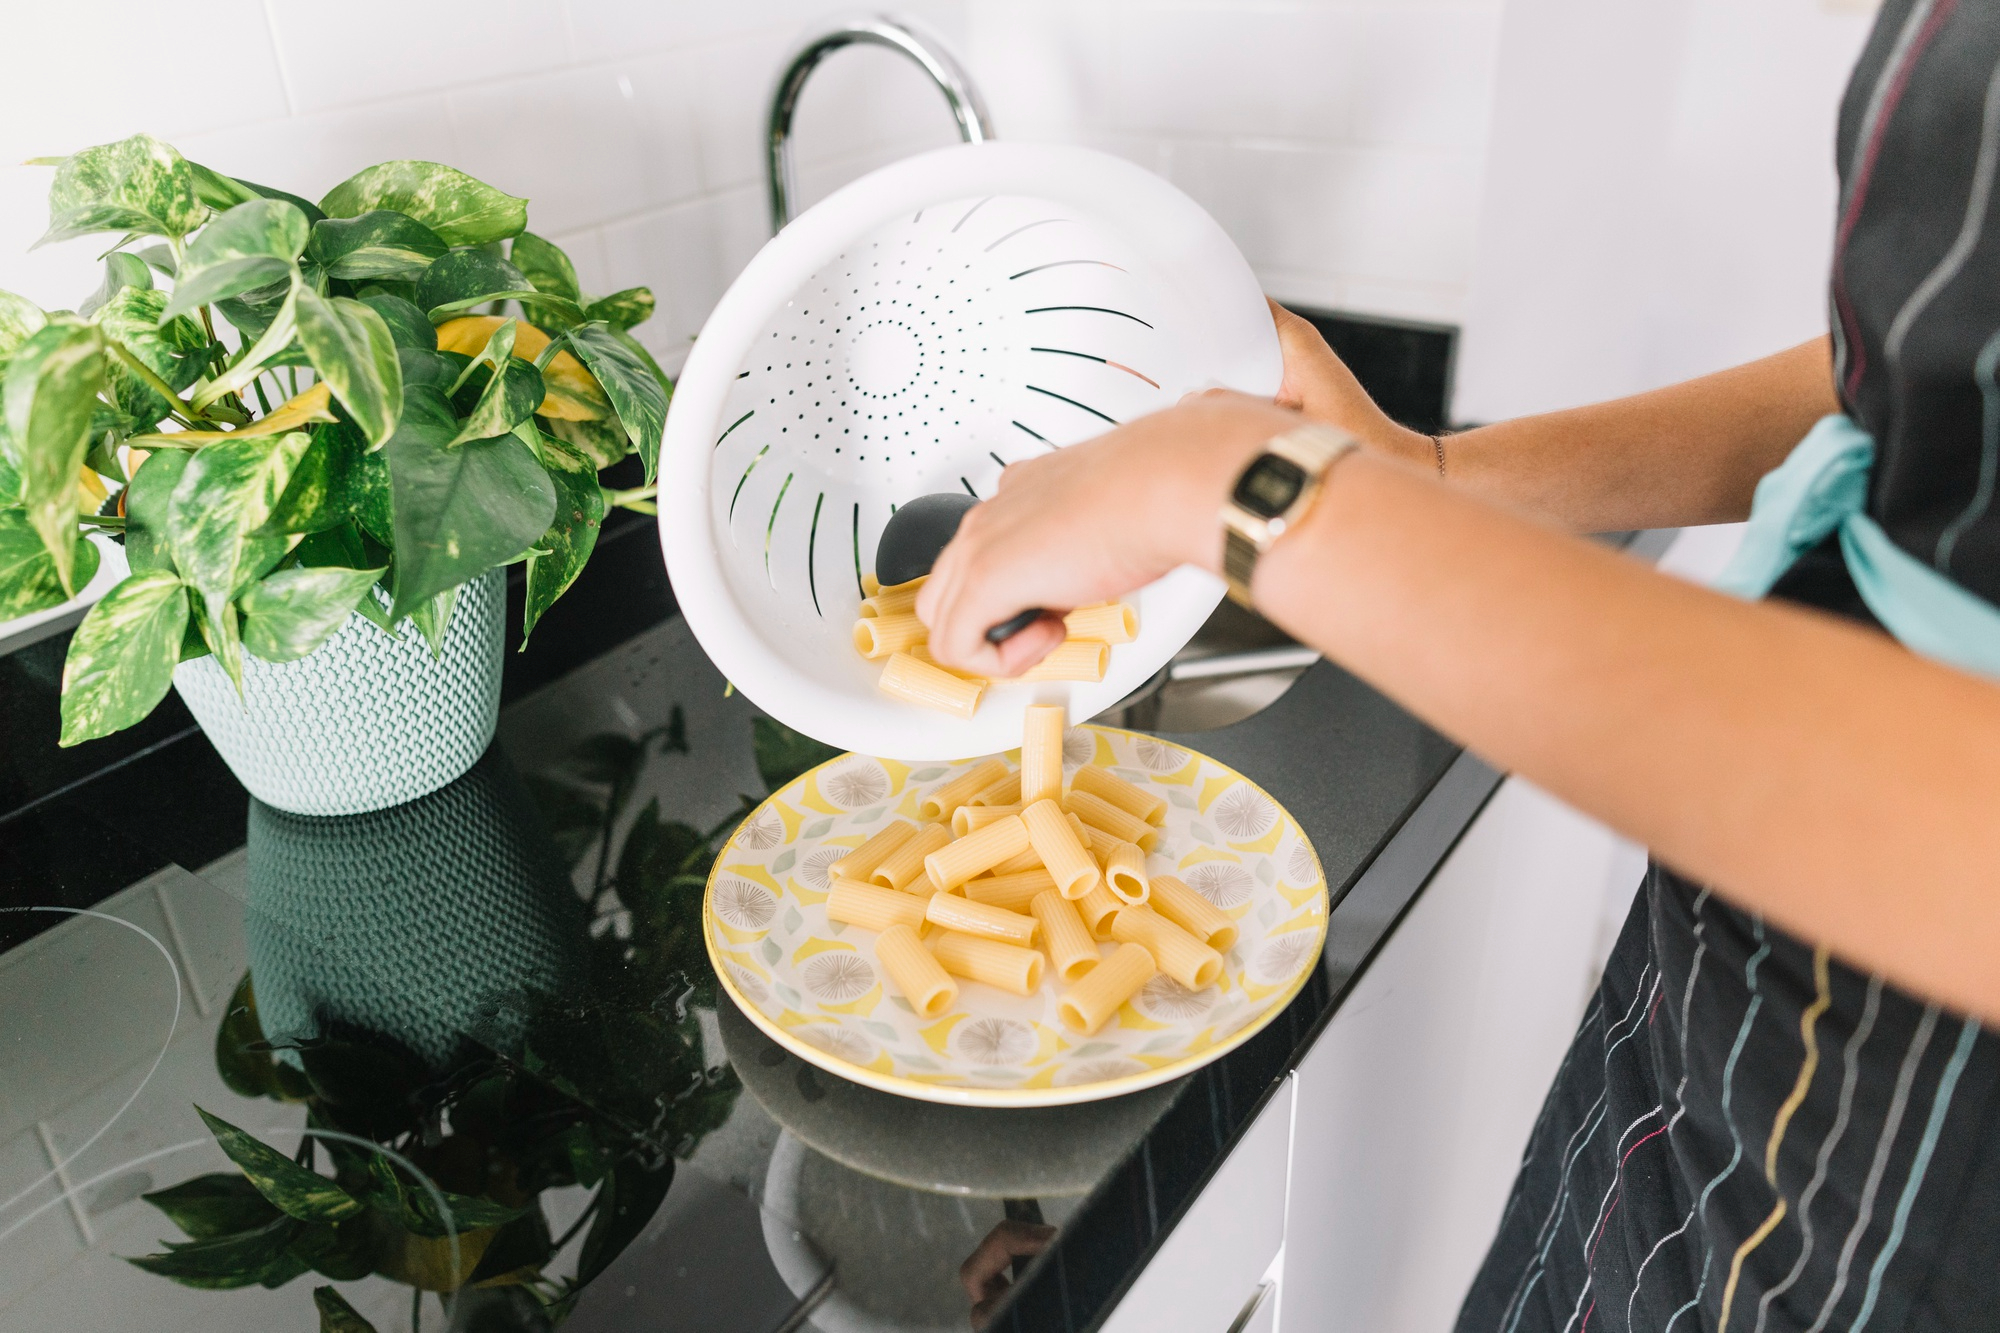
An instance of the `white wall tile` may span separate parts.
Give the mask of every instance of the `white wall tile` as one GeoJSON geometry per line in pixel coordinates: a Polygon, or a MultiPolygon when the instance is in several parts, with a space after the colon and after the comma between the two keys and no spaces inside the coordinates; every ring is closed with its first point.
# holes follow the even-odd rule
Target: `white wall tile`
{"type": "Polygon", "coordinates": [[[768,36],[734,41],[703,50],[698,61],[696,120],[703,187],[713,192],[763,180],[764,166],[762,138],[767,100],[790,43],[785,37],[768,36]]]}
{"type": "Polygon", "coordinates": [[[1350,134],[1353,141],[1388,146],[1445,147],[1477,152],[1484,144],[1489,126],[1500,19],[1496,10],[1399,6],[1358,16],[1348,36],[1358,57],[1345,73],[1352,81],[1350,134]]]}
{"type": "Polygon", "coordinates": [[[1352,16],[1336,11],[1230,5],[1228,3],[1130,5],[1123,13],[1116,59],[1117,115],[1120,128],[1187,134],[1332,139],[1344,134],[1360,56],[1352,16]]]}
{"type": "Polygon", "coordinates": [[[574,59],[564,7],[541,0],[490,0],[473,10],[429,0],[347,0],[335,10],[316,0],[267,0],[269,19],[294,110],[306,112],[457,86],[559,67],[574,59]]]}
{"type": "Polygon", "coordinates": [[[461,148],[445,98],[430,96],[344,109],[288,119],[260,121],[186,137],[178,145],[190,156],[225,173],[250,179],[316,200],[355,172],[380,161],[407,158],[457,163],[461,148]]]}

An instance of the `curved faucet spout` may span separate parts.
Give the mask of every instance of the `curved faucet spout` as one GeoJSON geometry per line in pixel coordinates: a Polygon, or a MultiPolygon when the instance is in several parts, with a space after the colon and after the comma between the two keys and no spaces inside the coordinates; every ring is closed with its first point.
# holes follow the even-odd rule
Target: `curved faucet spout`
{"type": "Polygon", "coordinates": [[[827,56],[849,45],[870,44],[898,51],[918,64],[942,92],[966,143],[979,142],[994,138],[990,117],[975,86],[954,57],[931,37],[920,34],[901,21],[883,15],[854,18],[803,44],[788,62],[773,91],[769,112],[766,147],[770,212],[774,235],[791,219],[797,187],[789,147],[795,109],[808,77],[827,56]]]}

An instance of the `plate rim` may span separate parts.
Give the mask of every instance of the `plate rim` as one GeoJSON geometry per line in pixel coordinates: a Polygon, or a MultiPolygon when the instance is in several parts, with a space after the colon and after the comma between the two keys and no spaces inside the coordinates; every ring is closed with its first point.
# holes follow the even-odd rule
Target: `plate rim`
{"type": "MultiPolygon", "coordinates": [[[[1313,961],[1255,1018],[1225,1040],[1155,1069],[1097,1082],[1041,1088],[978,1088],[926,1083],[891,1074],[881,1074],[846,1061],[789,1033],[742,995],[718,951],[712,903],[724,859],[719,852],[704,887],[702,911],[704,945],[719,986],[749,1021],[791,1054],[830,1074],[893,1095],[939,1104],[1016,1109],[1079,1104],[1145,1090],[1190,1074],[1222,1058],[1268,1027],[1300,993],[1322,962],[1331,919],[1330,893],[1318,850],[1314,848],[1323,904],[1313,961]]],[[[1255,781],[1232,766],[1177,741],[1167,742],[1227,771],[1273,802],[1311,847],[1311,838],[1287,806],[1255,781]]],[[[1097,732],[1154,740],[1160,737],[1134,730],[1086,722],[1075,725],[1097,732]]],[[[844,752],[788,780],[781,789],[851,757],[854,752],[844,752]]],[[[745,824],[779,796],[774,791],[744,816],[745,824]]]]}

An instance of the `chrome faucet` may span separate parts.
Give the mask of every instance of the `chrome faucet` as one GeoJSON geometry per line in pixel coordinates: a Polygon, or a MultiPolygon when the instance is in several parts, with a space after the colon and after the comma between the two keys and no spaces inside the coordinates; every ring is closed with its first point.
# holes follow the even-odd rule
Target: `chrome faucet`
{"type": "Polygon", "coordinates": [[[828,55],[851,44],[871,44],[898,51],[916,62],[942,91],[965,142],[976,143],[994,138],[990,118],[976,87],[954,57],[932,38],[920,34],[903,22],[885,15],[854,18],[803,44],[787,64],[774,89],[769,110],[766,146],[770,211],[774,235],[791,220],[796,187],[789,142],[797,101],[810,74],[828,55]]]}

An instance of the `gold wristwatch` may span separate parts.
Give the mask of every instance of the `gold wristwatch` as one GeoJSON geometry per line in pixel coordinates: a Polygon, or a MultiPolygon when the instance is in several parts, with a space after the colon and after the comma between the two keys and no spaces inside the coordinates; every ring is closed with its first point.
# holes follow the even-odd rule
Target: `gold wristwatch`
{"type": "Polygon", "coordinates": [[[1221,512],[1225,538],[1223,569],[1231,597],[1246,608],[1253,607],[1250,586],[1258,559],[1306,514],[1316,498],[1326,473],[1342,456],[1359,445],[1354,438],[1326,425],[1307,424],[1272,439],[1239,475],[1221,512]]]}

